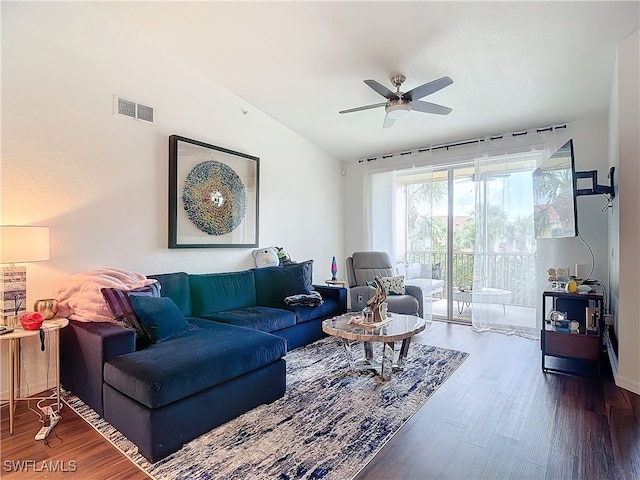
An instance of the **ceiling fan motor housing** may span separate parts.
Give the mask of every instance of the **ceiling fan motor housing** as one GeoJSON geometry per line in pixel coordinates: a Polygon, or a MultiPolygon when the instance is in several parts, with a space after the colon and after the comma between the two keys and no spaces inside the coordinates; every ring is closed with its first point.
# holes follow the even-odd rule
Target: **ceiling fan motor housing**
{"type": "Polygon", "coordinates": [[[406,116],[409,114],[411,109],[410,102],[400,99],[395,100],[389,99],[385,108],[386,113],[387,117],[395,120],[406,116]]]}

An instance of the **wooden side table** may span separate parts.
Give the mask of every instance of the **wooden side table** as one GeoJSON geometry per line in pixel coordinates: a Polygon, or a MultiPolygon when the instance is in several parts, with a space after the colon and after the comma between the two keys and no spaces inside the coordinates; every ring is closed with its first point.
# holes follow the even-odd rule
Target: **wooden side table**
{"type": "MultiPolygon", "coordinates": [[[[39,336],[41,330],[25,330],[19,323],[13,327],[14,331],[0,336],[0,341],[7,341],[9,348],[9,398],[10,434],[14,434],[14,424],[15,402],[26,400],[40,400],[50,398],[48,397],[26,397],[16,396],[16,382],[20,386],[20,373],[21,369],[20,349],[20,343],[23,338],[39,336]]],[[[59,342],[59,333],[60,329],[66,327],[69,322],[67,318],[56,318],[49,320],[45,320],[42,325],[42,329],[46,335],[53,335],[55,339],[55,369],[57,393],[57,407],[59,412],[61,407],[60,392],[60,365],[59,342]]]]}
{"type": "Polygon", "coordinates": [[[602,294],[593,292],[585,294],[551,290],[543,292],[542,303],[543,314],[541,336],[542,371],[578,375],[583,375],[577,370],[572,370],[565,368],[553,368],[546,365],[546,356],[573,360],[586,361],[597,366],[598,377],[600,373],[600,364],[602,352],[604,346],[602,337],[604,329],[604,298],[602,294]],[[549,311],[547,304],[550,300],[552,310],[567,312],[569,321],[574,321],[577,328],[573,329],[569,328],[563,329],[558,328],[548,321],[546,317],[549,311]],[[587,311],[593,312],[594,318],[588,318],[587,311]]]}
{"type": "Polygon", "coordinates": [[[334,286],[346,288],[347,286],[346,281],[341,279],[337,279],[335,280],[330,279],[325,281],[325,283],[329,286],[334,286]]]}

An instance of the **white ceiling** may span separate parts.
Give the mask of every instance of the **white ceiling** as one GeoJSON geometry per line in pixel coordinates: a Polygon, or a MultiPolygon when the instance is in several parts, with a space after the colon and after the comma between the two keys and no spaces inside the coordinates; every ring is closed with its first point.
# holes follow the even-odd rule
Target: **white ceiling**
{"type": "Polygon", "coordinates": [[[349,160],[458,140],[572,121],[607,111],[617,43],[639,28],[640,2],[391,2],[132,2],[100,4],[98,8],[127,22],[133,22],[149,41],[179,57],[226,88],[338,159],[349,160]],[[452,114],[444,116],[412,112],[389,129],[383,129],[384,108],[341,115],[337,111],[385,100],[362,82],[372,78],[394,90],[388,78],[397,71],[407,76],[403,91],[446,75],[453,79],[453,85],[423,99],[453,108],[452,114]]]}

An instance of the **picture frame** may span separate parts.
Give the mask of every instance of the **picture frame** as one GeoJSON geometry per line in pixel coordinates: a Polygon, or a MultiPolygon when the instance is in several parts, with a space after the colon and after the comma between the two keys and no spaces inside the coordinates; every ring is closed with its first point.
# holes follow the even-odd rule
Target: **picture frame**
{"type": "Polygon", "coordinates": [[[170,135],[169,140],[169,233],[168,244],[169,248],[254,248],[258,246],[259,205],[259,158],[246,154],[176,135],[170,135]]]}

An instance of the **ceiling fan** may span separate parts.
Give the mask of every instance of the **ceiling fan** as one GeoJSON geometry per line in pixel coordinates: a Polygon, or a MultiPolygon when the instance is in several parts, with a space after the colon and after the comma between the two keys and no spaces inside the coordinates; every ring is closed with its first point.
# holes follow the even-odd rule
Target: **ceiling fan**
{"type": "Polygon", "coordinates": [[[408,115],[411,110],[426,113],[445,115],[449,114],[453,109],[432,103],[419,100],[419,99],[436,92],[453,83],[452,79],[446,76],[419,86],[405,93],[400,91],[400,87],[407,78],[401,74],[394,74],[391,78],[391,83],[396,87],[396,91],[394,92],[378,82],[370,79],[363,82],[386,99],[388,101],[340,111],[340,114],[350,113],[384,106],[386,112],[383,124],[383,128],[389,128],[394,124],[395,120],[408,115]]]}

